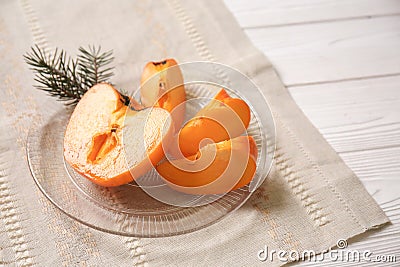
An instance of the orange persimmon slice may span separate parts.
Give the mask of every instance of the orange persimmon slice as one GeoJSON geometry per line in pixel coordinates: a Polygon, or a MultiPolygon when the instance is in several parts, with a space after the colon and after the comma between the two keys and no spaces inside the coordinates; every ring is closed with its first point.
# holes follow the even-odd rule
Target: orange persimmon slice
{"type": "Polygon", "coordinates": [[[250,121],[250,111],[249,107],[244,100],[230,97],[224,89],[221,89],[209,104],[202,109],[190,120],[186,123],[179,133],[178,138],[179,148],[183,156],[193,155],[199,150],[202,140],[206,139],[210,139],[214,142],[218,142],[239,136],[247,129],[250,121]]]}
{"type": "MultiPolygon", "coordinates": [[[[120,93],[109,84],[102,83],[94,86],[84,95],[75,108],[67,126],[64,139],[64,156],[67,162],[78,172],[96,184],[103,186],[117,186],[128,183],[146,172],[163,158],[164,154],[161,144],[171,139],[172,133],[172,124],[170,114],[162,108],[144,109],[139,111],[130,109],[124,102],[120,93]]],[[[131,99],[131,106],[139,107],[140,105],[131,99]]]]}
{"type": "Polygon", "coordinates": [[[163,162],[156,167],[157,171],[170,187],[178,191],[190,194],[222,194],[242,187],[250,183],[255,173],[256,169],[257,150],[255,142],[253,138],[248,136],[240,136],[232,139],[214,144],[209,144],[201,148],[197,153],[186,158],[163,162]],[[209,161],[208,166],[204,167],[204,161],[209,161]]]}
{"type": "Polygon", "coordinates": [[[172,114],[172,118],[175,126],[175,131],[179,130],[184,119],[185,113],[185,107],[184,103],[186,99],[183,77],[180,68],[174,59],[168,59],[158,62],[150,62],[146,64],[142,73],[140,91],[142,104],[146,107],[160,107],[166,110],[172,114]]]}

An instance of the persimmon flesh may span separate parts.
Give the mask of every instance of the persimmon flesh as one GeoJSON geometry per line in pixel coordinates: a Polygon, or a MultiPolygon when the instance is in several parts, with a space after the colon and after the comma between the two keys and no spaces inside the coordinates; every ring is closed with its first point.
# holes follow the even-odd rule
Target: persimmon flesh
{"type": "MultiPolygon", "coordinates": [[[[162,147],[163,142],[168,143],[172,135],[172,126],[170,114],[162,108],[150,108],[137,111],[130,108],[125,104],[120,93],[109,84],[102,83],[94,86],[87,92],[78,103],[68,123],[64,139],[64,156],[67,162],[78,172],[96,184],[103,186],[117,186],[128,183],[147,172],[150,168],[161,160],[165,156],[162,147]]],[[[131,99],[131,106],[141,107],[131,99]]]]}

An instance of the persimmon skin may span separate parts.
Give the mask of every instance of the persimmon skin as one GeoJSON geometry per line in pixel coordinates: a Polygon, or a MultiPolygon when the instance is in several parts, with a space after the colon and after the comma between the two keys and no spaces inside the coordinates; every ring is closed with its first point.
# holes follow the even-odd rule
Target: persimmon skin
{"type": "Polygon", "coordinates": [[[203,139],[207,138],[211,139],[215,143],[220,141],[229,139],[229,135],[222,125],[215,121],[208,118],[196,118],[189,121],[181,130],[179,134],[179,147],[182,153],[186,157],[195,154],[199,149],[200,144],[203,139]],[[207,128],[207,133],[203,132],[207,128]]]}
{"type": "Polygon", "coordinates": [[[186,160],[195,161],[191,164],[187,165],[193,167],[189,171],[178,167],[177,163],[179,159],[172,162],[166,161],[157,166],[156,168],[161,177],[165,180],[168,185],[175,190],[189,194],[201,195],[206,194],[223,194],[242,187],[250,183],[255,173],[256,169],[257,151],[255,142],[253,138],[248,136],[240,136],[230,140],[220,142],[216,144],[216,152],[215,157],[212,162],[208,167],[198,171],[194,171],[199,165],[195,160],[201,158],[201,153],[207,153],[203,150],[208,150],[208,147],[205,147],[195,154],[187,157],[186,160]],[[228,167],[229,161],[235,158],[242,166],[232,166],[228,167]],[[228,168],[231,168],[229,173],[224,173],[228,168]]]}
{"type": "Polygon", "coordinates": [[[210,139],[216,142],[218,142],[239,136],[246,130],[249,125],[251,116],[250,113],[250,108],[244,100],[230,97],[228,93],[223,89],[221,89],[212,100],[211,103],[198,112],[193,118],[186,123],[179,133],[178,138],[179,148],[182,155],[186,157],[195,153],[199,150],[202,139],[210,139]]]}
{"type": "Polygon", "coordinates": [[[115,176],[114,177],[105,179],[106,178],[91,173],[86,171],[82,171],[74,166],[75,165],[71,165],[78,173],[85,177],[92,182],[98,185],[105,187],[115,187],[130,183],[134,180],[134,179],[130,172],[128,171],[115,176]]]}

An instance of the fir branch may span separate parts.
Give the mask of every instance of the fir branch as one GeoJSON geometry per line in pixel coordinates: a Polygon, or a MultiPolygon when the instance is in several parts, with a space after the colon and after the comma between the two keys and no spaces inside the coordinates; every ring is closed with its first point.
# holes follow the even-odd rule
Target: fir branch
{"type": "Polygon", "coordinates": [[[61,100],[65,100],[67,104],[76,104],[87,90],[96,84],[102,82],[107,82],[112,76],[113,67],[107,67],[113,60],[112,51],[102,53],[100,47],[96,48],[93,46],[87,50],[81,47],[79,49],[80,54],[75,60],[66,55],[65,51],[56,49],[53,55],[48,55],[37,45],[31,48],[31,52],[23,56],[27,64],[30,65],[35,74],[34,80],[39,83],[35,87],[48,93],[52,96],[58,97],[61,100]]]}
{"type": "Polygon", "coordinates": [[[81,47],[79,48],[80,54],[78,55],[79,63],[79,67],[84,84],[88,86],[107,81],[113,75],[112,71],[112,67],[105,68],[105,66],[110,64],[113,60],[112,51],[109,51],[102,53],[100,47],[97,48],[92,45],[89,49],[90,50],[86,50],[81,47]]]}

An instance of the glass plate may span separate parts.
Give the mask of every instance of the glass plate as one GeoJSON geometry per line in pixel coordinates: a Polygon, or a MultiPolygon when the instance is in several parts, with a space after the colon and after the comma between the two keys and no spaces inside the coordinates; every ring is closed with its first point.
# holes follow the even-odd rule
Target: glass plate
{"type": "MultiPolygon", "coordinates": [[[[180,204],[187,202],[187,205],[171,205],[151,197],[146,191],[155,189],[175,193],[158,176],[157,172],[153,169],[140,179],[140,183],[133,182],[129,184],[112,188],[102,187],[94,184],[72,169],[65,161],[63,155],[63,143],[64,133],[72,110],[59,105],[55,108],[46,108],[49,112],[41,124],[30,129],[27,142],[27,156],[31,172],[37,185],[45,196],[60,210],[77,221],[96,229],[111,233],[129,236],[144,237],[158,237],[176,235],[194,231],[215,223],[244,204],[256,188],[263,182],[267,175],[271,165],[273,154],[273,149],[267,149],[274,147],[275,134],[272,117],[266,101],[257,101],[258,105],[252,105],[245,93],[240,95],[236,90],[225,85],[230,95],[240,97],[246,100],[250,105],[252,116],[248,132],[256,141],[259,155],[257,161],[257,168],[255,176],[250,185],[230,192],[224,195],[212,195],[196,196],[180,193],[173,198],[179,198],[180,204]],[[270,133],[267,138],[266,132],[270,133]]],[[[213,97],[217,83],[200,84],[189,83],[185,85],[188,100],[200,97],[213,97]]],[[[186,119],[190,118],[202,107],[208,102],[202,101],[187,101],[186,106],[186,119]]],[[[257,96],[262,98],[262,94],[256,90],[255,86],[251,82],[251,97],[257,96]]],[[[194,71],[189,69],[189,73],[181,66],[185,79],[194,71]]]]}

